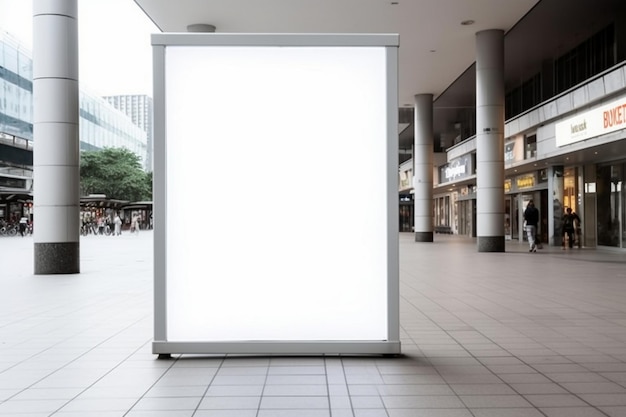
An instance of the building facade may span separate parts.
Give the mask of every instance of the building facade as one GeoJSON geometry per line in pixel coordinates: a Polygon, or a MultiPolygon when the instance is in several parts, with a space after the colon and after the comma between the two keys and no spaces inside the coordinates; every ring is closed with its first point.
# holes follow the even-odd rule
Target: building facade
{"type": "MultiPolygon", "coordinates": [[[[570,208],[582,218],[581,229],[576,244],[582,246],[626,249],[626,192],[624,176],[626,169],[626,65],[623,44],[620,48],[615,43],[624,41],[615,33],[601,36],[601,43],[596,36],[585,40],[576,49],[586,51],[585,57],[575,55],[576,50],[565,52],[574,67],[584,65],[581,60],[605,61],[589,72],[583,80],[572,78],[569,87],[563,83],[555,87],[553,96],[528,108],[518,107],[517,113],[507,108],[508,116],[505,125],[504,159],[505,163],[505,208],[504,225],[506,238],[512,240],[526,240],[523,213],[529,201],[533,199],[541,214],[539,229],[540,239],[553,245],[563,245],[562,218],[566,208],[570,208]]],[[[434,204],[434,225],[445,225],[456,233],[475,237],[476,209],[476,145],[474,136],[470,136],[445,150],[446,162],[435,169],[436,180],[434,204]]],[[[543,73],[537,75],[540,79],[563,71],[558,60],[543,73]]],[[[618,20],[602,31],[617,32],[618,20]]]]}
{"type": "Polygon", "coordinates": [[[146,132],[147,143],[145,164],[144,166],[147,171],[152,171],[153,167],[152,157],[153,149],[153,99],[146,95],[117,95],[115,96],[106,96],[103,98],[114,107],[130,117],[132,121],[146,132]]]}
{"type": "MultiPolygon", "coordinates": [[[[20,216],[32,206],[26,202],[32,198],[33,149],[36,145],[33,139],[33,70],[32,53],[6,32],[0,30],[0,219],[10,220],[20,216]]],[[[125,114],[115,108],[102,98],[81,87],[79,100],[80,106],[80,150],[95,150],[107,147],[126,148],[140,157],[144,167],[147,163],[147,133],[125,114]]]]}

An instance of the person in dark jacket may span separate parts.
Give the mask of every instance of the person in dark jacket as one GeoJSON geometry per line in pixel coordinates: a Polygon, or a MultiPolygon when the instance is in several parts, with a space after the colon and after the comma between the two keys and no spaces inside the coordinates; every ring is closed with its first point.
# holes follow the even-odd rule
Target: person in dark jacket
{"type": "Polygon", "coordinates": [[[572,209],[568,207],[566,210],[566,214],[563,216],[562,223],[563,227],[562,232],[562,249],[565,250],[565,236],[567,233],[568,239],[568,244],[570,249],[572,249],[574,244],[575,238],[574,234],[576,229],[580,224],[580,219],[578,215],[572,211],[572,209]]]}
{"type": "Polygon", "coordinates": [[[539,211],[535,206],[533,200],[530,200],[524,213],[524,218],[528,241],[530,247],[529,252],[536,252],[537,247],[535,240],[539,218],[539,211]]]}

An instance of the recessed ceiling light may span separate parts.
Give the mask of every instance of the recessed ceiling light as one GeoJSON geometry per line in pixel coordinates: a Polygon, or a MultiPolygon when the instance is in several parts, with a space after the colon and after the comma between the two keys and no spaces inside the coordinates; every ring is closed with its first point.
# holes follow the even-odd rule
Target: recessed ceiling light
{"type": "Polygon", "coordinates": [[[389,4],[393,5],[397,5],[400,3],[397,1],[391,1],[391,3],[389,4]]]}
{"type": "Polygon", "coordinates": [[[187,26],[187,31],[190,32],[208,32],[206,33],[216,32],[216,28],[215,26],[210,24],[199,23],[197,24],[191,24],[187,26]]]}
{"type": "Polygon", "coordinates": [[[476,22],[475,21],[470,19],[469,20],[465,20],[461,22],[461,25],[467,26],[472,25],[476,22]]]}
{"type": "Polygon", "coordinates": [[[429,52],[433,53],[437,51],[435,49],[431,49],[429,52]]]}

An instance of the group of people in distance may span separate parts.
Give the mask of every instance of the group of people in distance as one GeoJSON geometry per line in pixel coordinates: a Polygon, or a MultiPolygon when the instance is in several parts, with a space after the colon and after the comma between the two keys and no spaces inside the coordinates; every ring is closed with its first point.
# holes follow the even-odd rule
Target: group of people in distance
{"type": "MultiPolygon", "coordinates": [[[[530,248],[528,252],[536,252],[537,248],[541,248],[540,244],[537,241],[537,229],[540,217],[538,209],[535,206],[533,200],[530,200],[524,212],[524,216],[525,228],[530,248]]],[[[575,237],[576,229],[580,227],[581,221],[580,217],[568,207],[562,218],[562,249],[565,250],[566,234],[569,248],[573,248],[575,237]]]]}

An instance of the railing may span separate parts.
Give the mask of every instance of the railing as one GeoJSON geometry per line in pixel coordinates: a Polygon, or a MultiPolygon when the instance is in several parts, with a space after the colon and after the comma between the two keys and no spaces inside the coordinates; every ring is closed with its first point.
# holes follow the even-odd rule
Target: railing
{"type": "Polygon", "coordinates": [[[2,132],[0,132],[0,143],[7,144],[7,145],[31,151],[33,150],[33,142],[29,140],[2,132]]]}

